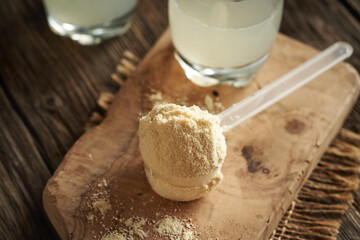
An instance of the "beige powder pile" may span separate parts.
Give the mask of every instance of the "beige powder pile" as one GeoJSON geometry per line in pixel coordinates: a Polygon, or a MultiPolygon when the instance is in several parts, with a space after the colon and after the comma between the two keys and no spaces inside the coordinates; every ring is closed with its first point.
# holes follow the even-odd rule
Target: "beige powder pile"
{"type": "Polygon", "coordinates": [[[181,235],[183,231],[183,227],[181,221],[176,218],[170,217],[171,216],[167,216],[161,220],[157,222],[157,226],[154,228],[154,232],[155,232],[161,236],[179,236],[181,235]]]}
{"type": "MultiPolygon", "coordinates": [[[[197,233],[192,230],[195,228],[190,219],[179,219],[175,217],[166,216],[161,219],[155,223],[155,225],[152,229],[152,235],[171,240],[193,240],[197,239],[197,233]]],[[[150,227],[153,223],[144,218],[140,217],[132,217],[123,222],[126,228],[119,228],[115,230],[110,231],[108,230],[99,240],[126,240],[143,239],[149,236],[142,228],[145,225],[150,227]]]]}
{"type": "Polygon", "coordinates": [[[154,104],[152,105],[156,105],[156,104],[164,102],[164,98],[162,93],[158,91],[153,90],[153,92],[149,95],[148,99],[149,97],[149,100],[154,104]]]}
{"type": "Polygon", "coordinates": [[[222,104],[219,99],[219,97],[216,97],[214,100],[210,95],[206,95],[204,99],[204,105],[203,107],[201,103],[200,105],[202,109],[204,109],[208,110],[211,113],[216,114],[220,112],[226,108],[222,105],[222,104]]]}
{"type": "Polygon", "coordinates": [[[167,237],[171,240],[178,240],[176,239],[185,240],[190,240],[195,239],[195,237],[194,233],[190,228],[191,224],[189,223],[185,223],[181,220],[177,218],[169,216],[165,216],[165,217],[156,223],[156,225],[153,230],[156,234],[162,237],[167,237]]]}
{"type": "MultiPolygon", "coordinates": [[[[197,239],[197,232],[193,232],[196,228],[189,218],[184,219],[173,217],[167,215],[162,218],[163,214],[159,210],[166,210],[159,205],[156,207],[157,211],[155,215],[159,221],[153,220],[149,220],[143,217],[134,215],[128,218],[124,218],[121,213],[125,209],[122,203],[112,199],[112,205],[110,202],[110,195],[114,195],[110,191],[109,182],[104,178],[96,180],[98,181],[91,188],[93,193],[87,199],[87,206],[94,211],[86,211],[85,219],[94,226],[99,225],[103,227],[96,237],[95,232],[93,230],[94,239],[105,240],[126,240],[145,239],[151,236],[157,236],[163,239],[174,240],[188,240],[197,239]],[[109,218],[112,220],[109,228],[109,218]]],[[[173,208],[171,212],[174,214],[181,209],[173,208]]],[[[154,201],[154,196],[147,201],[152,202],[154,201]]],[[[144,206],[148,203],[146,200],[144,206]]]]}
{"type": "Polygon", "coordinates": [[[109,201],[103,194],[104,193],[98,193],[100,194],[95,194],[93,195],[95,200],[92,202],[92,206],[93,208],[98,210],[101,214],[103,216],[105,215],[107,211],[111,210],[111,205],[109,201]]]}
{"type": "Polygon", "coordinates": [[[148,114],[140,119],[139,130],[139,144],[145,167],[145,172],[149,182],[154,191],[166,198],[178,201],[188,201],[200,198],[207,194],[211,190],[221,181],[222,177],[220,170],[226,154],[226,146],[225,139],[220,126],[220,119],[216,116],[202,110],[198,106],[187,107],[171,104],[158,104],[148,114]]]}
{"type": "Polygon", "coordinates": [[[113,230],[115,231],[109,232],[105,234],[101,237],[101,240],[130,240],[129,238],[118,232],[119,231],[113,230]]]}
{"type": "MultiPolygon", "coordinates": [[[[221,104],[220,98],[218,95],[212,96],[208,94],[205,96],[203,101],[196,102],[196,106],[197,104],[202,110],[206,110],[211,113],[215,114],[219,113],[225,109],[225,108],[222,103],[221,104]]],[[[150,93],[146,95],[148,99],[152,103],[152,107],[158,104],[162,104],[172,102],[170,98],[165,94],[158,90],[154,89],[150,89],[150,93]]],[[[181,105],[186,106],[190,105],[188,97],[184,95],[173,100],[181,105]]]]}
{"type": "Polygon", "coordinates": [[[137,217],[139,218],[130,218],[125,221],[125,225],[130,229],[128,232],[130,236],[135,235],[139,237],[141,238],[139,239],[143,239],[149,235],[142,229],[142,226],[146,224],[147,220],[145,218],[141,218],[137,217]]]}
{"type": "Polygon", "coordinates": [[[124,226],[112,231],[108,230],[107,231],[100,239],[101,240],[124,240],[143,239],[147,237],[148,237],[148,233],[145,232],[142,227],[146,224],[147,224],[147,219],[140,217],[132,217],[123,222],[122,218],[120,222],[124,226]]]}
{"type": "MultiPolygon", "coordinates": [[[[98,211],[99,211],[102,217],[103,218],[107,212],[111,210],[112,208],[109,198],[109,194],[107,190],[108,183],[107,183],[106,179],[103,178],[97,186],[98,187],[95,192],[96,193],[93,193],[90,199],[90,203],[88,205],[89,207],[98,211]]],[[[86,217],[89,221],[93,221],[95,218],[94,214],[90,214],[86,217]]]]}

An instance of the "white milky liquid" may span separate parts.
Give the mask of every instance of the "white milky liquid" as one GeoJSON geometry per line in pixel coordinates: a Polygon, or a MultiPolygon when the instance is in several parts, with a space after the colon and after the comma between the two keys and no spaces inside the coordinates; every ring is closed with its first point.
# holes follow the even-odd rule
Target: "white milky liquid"
{"type": "Polygon", "coordinates": [[[169,0],[169,17],[172,39],[175,47],[182,57],[191,63],[206,67],[221,68],[227,68],[244,66],[257,60],[266,55],[269,51],[276,37],[282,16],[283,0],[250,0],[234,1],[226,0],[222,1],[216,0],[169,0]]]}
{"type": "Polygon", "coordinates": [[[90,27],[102,24],[113,20],[123,16],[130,12],[136,6],[137,0],[44,0],[44,4],[45,4],[49,15],[59,21],[81,27],[90,27]]]}

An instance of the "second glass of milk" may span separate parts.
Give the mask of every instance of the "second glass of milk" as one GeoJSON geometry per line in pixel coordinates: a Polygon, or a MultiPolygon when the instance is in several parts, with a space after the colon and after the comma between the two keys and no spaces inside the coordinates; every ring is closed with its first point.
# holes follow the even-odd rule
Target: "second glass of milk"
{"type": "Polygon", "coordinates": [[[103,40],[125,33],[129,29],[133,10],[136,6],[138,0],[43,0],[47,14],[47,17],[50,28],[56,33],[63,36],[67,36],[83,45],[91,45],[100,43],[103,40]]]}
{"type": "Polygon", "coordinates": [[[183,68],[188,78],[198,85],[203,86],[209,86],[220,83],[231,85],[237,87],[245,86],[254,77],[264,64],[269,55],[269,52],[276,38],[281,20],[283,7],[283,0],[169,0],[169,17],[172,40],[176,50],[176,57],[180,64],[183,68]]]}

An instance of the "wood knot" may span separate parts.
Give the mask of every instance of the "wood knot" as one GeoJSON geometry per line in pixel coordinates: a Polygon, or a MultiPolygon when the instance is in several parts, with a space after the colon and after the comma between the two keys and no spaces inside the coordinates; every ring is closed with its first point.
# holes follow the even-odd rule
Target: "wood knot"
{"type": "Polygon", "coordinates": [[[46,104],[51,105],[55,105],[55,98],[53,97],[47,97],[46,100],[46,104]]]}
{"type": "Polygon", "coordinates": [[[257,172],[260,168],[259,169],[261,162],[259,161],[255,161],[254,153],[255,151],[253,147],[251,146],[244,146],[242,149],[242,155],[245,159],[247,163],[248,167],[248,171],[251,173],[253,173],[257,172]]]}
{"type": "Polygon", "coordinates": [[[244,146],[242,149],[242,155],[247,161],[251,160],[252,156],[254,150],[252,146],[244,146]]]}
{"type": "Polygon", "coordinates": [[[300,134],[305,128],[305,124],[302,122],[296,119],[288,120],[285,126],[285,129],[288,133],[293,134],[300,134]]]}
{"type": "Polygon", "coordinates": [[[262,173],[267,174],[271,173],[269,172],[271,171],[267,168],[262,168],[262,173]]]}
{"type": "Polygon", "coordinates": [[[213,93],[212,94],[216,97],[220,96],[219,95],[219,93],[215,90],[211,92],[213,93]]]}
{"type": "Polygon", "coordinates": [[[56,96],[45,96],[43,99],[43,104],[45,108],[46,109],[52,111],[56,111],[59,106],[62,106],[62,102],[60,98],[56,96]]]}

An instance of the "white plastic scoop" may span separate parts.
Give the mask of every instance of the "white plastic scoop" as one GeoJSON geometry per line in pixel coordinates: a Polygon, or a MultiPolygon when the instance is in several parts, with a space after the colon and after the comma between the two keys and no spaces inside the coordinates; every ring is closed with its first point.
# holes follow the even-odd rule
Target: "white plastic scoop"
{"type": "Polygon", "coordinates": [[[221,125],[225,133],[228,131],[272,105],[299,88],[338,63],[351,56],[353,49],[351,45],[345,42],[337,42],[314,57],[284,75],[250,96],[232,106],[218,115],[221,119],[221,125]]]}

